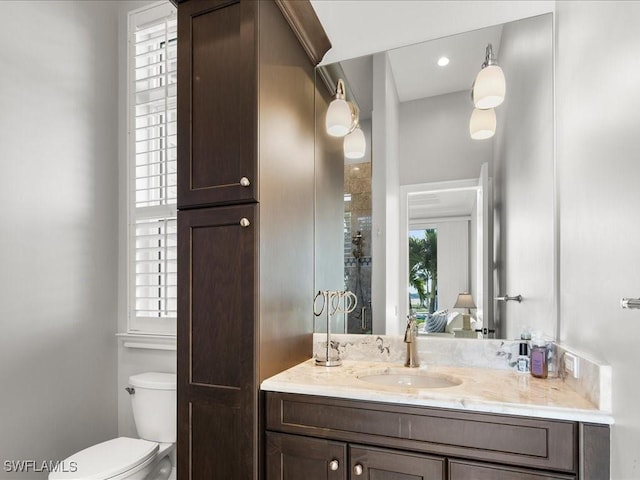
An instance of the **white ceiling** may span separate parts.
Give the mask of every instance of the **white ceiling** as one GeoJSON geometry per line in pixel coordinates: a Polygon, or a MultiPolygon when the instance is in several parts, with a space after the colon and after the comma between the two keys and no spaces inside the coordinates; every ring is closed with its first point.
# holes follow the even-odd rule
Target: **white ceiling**
{"type": "Polygon", "coordinates": [[[466,216],[470,216],[475,204],[477,193],[476,189],[451,189],[453,190],[430,191],[411,193],[408,196],[408,215],[411,220],[433,219],[442,218],[466,216]]]}
{"type": "Polygon", "coordinates": [[[322,64],[329,64],[339,61],[464,32],[553,11],[555,7],[555,0],[444,0],[310,0],[333,46],[323,59],[322,64]]]}
{"type": "Polygon", "coordinates": [[[334,46],[323,59],[323,66],[333,59],[340,60],[350,94],[354,96],[361,110],[361,119],[369,118],[372,107],[372,58],[370,54],[387,50],[400,101],[404,102],[454,92],[469,90],[484,60],[486,45],[492,43],[498,63],[502,23],[554,10],[555,1],[488,1],[374,0],[310,0],[334,46]],[[439,67],[436,62],[443,54],[450,58],[449,66],[439,67]],[[363,52],[368,55],[352,57],[363,52]],[[413,43],[404,39],[415,39],[413,43]]]}
{"type": "Polygon", "coordinates": [[[473,82],[484,61],[487,44],[492,43],[494,55],[499,59],[499,49],[502,25],[425,42],[389,51],[389,59],[392,69],[397,89],[399,100],[403,102],[465,90],[470,90],[473,82]],[[437,66],[437,60],[443,56],[449,57],[450,62],[446,67],[437,66]]]}
{"type": "MultiPolygon", "coordinates": [[[[395,49],[388,52],[390,62],[400,102],[404,102],[471,89],[472,84],[485,58],[486,45],[492,43],[494,55],[499,60],[499,52],[502,29],[502,25],[499,25],[395,49]],[[437,66],[437,60],[444,54],[450,59],[450,63],[444,67],[437,66]]],[[[369,55],[339,62],[349,90],[349,94],[353,96],[361,111],[360,117],[364,119],[371,117],[373,94],[373,55],[369,55]]]]}

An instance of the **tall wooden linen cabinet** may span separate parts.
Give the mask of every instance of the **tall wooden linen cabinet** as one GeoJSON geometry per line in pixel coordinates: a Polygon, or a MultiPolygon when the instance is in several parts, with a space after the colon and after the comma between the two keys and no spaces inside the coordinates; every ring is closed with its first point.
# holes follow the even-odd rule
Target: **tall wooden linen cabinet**
{"type": "Polygon", "coordinates": [[[314,67],[331,46],[308,1],[185,0],[178,3],[178,439],[178,477],[182,480],[237,480],[262,478],[262,408],[259,392],[260,381],[309,357],[312,350],[313,249],[314,219],[314,67]]]}

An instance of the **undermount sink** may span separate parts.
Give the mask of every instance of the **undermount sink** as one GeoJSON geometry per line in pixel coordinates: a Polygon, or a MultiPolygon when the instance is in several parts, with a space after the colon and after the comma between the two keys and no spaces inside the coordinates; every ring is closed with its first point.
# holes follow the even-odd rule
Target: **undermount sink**
{"type": "Polygon", "coordinates": [[[388,371],[377,373],[371,373],[358,376],[360,380],[377,385],[388,386],[393,386],[403,388],[429,389],[454,387],[463,383],[460,379],[447,375],[409,370],[407,371],[388,371]]]}

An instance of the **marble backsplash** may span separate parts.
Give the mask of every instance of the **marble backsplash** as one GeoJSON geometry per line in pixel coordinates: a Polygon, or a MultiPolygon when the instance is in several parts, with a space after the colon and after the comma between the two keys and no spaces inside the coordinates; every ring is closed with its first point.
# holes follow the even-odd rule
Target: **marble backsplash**
{"type": "Polygon", "coordinates": [[[565,345],[556,344],[556,355],[560,366],[563,367],[565,354],[569,353],[575,356],[579,359],[579,371],[577,380],[573,375],[564,368],[559,368],[559,375],[564,381],[569,386],[575,391],[587,398],[604,411],[612,412],[612,367],[592,358],[588,355],[577,351],[565,345]]]}
{"type": "MultiPolygon", "coordinates": [[[[507,370],[514,370],[518,353],[519,341],[495,339],[486,339],[481,341],[470,339],[458,339],[417,337],[418,357],[421,365],[430,365],[485,368],[507,370]]],[[[562,345],[550,344],[551,356],[549,371],[551,377],[559,376],[575,391],[581,394],[604,411],[611,411],[611,367],[562,345]],[[565,372],[563,359],[566,351],[579,357],[579,378],[575,379],[569,372],[565,372]]],[[[402,336],[332,334],[331,339],[332,356],[338,352],[341,359],[346,360],[390,362],[403,364],[406,356],[406,346],[402,336]]],[[[314,333],[313,356],[323,356],[326,349],[326,333],[314,333]]]]}
{"type": "MultiPolygon", "coordinates": [[[[517,355],[517,342],[502,340],[493,340],[477,341],[465,339],[431,338],[419,337],[417,341],[418,347],[418,356],[421,364],[447,365],[452,366],[504,369],[512,368],[511,364],[517,355]]],[[[331,334],[332,356],[338,351],[340,358],[345,359],[363,361],[375,361],[399,363],[404,363],[406,354],[406,346],[402,336],[369,335],[331,334]]],[[[314,356],[323,355],[326,348],[326,334],[316,333],[314,337],[314,356]]]]}

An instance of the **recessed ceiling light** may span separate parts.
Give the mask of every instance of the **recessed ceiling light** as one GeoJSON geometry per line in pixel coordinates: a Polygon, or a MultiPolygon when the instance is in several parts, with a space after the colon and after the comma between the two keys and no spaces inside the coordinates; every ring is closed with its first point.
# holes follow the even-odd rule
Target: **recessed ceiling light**
{"type": "Polygon", "coordinates": [[[449,64],[450,61],[448,57],[444,56],[443,56],[438,59],[437,64],[442,67],[443,67],[449,64]]]}

